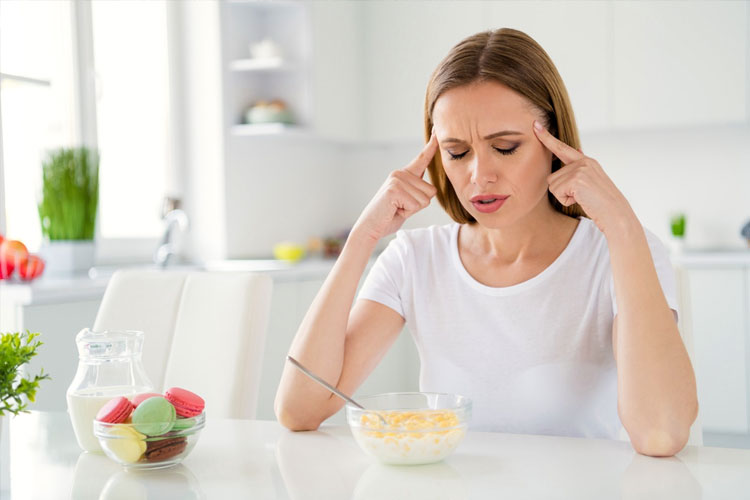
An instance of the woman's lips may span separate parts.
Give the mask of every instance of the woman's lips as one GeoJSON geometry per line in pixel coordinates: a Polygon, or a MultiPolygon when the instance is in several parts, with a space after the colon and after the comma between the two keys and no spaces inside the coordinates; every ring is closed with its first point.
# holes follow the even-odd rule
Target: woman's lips
{"type": "Polygon", "coordinates": [[[509,196],[505,195],[491,195],[489,196],[481,196],[473,197],[471,201],[476,210],[483,213],[491,213],[497,211],[502,206],[509,196]]]}

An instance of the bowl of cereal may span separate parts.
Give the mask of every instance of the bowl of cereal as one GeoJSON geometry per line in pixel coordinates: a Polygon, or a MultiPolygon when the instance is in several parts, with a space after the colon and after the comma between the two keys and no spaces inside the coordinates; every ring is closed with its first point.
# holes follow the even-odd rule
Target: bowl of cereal
{"type": "Polygon", "coordinates": [[[453,394],[414,392],[412,393],[389,393],[357,398],[366,409],[362,409],[350,404],[346,405],[347,421],[357,444],[368,454],[387,464],[407,464],[412,465],[433,463],[442,460],[452,452],[464,438],[471,416],[471,400],[464,396],[453,394]]]}

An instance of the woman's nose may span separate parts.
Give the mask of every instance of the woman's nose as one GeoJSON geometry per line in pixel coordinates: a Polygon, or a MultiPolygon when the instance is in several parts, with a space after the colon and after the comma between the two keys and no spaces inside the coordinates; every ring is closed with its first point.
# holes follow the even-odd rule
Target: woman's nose
{"type": "Polygon", "coordinates": [[[497,181],[497,175],[493,170],[491,163],[487,159],[481,158],[477,155],[474,155],[470,165],[471,173],[471,183],[482,186],[488,183],[492,183],[497,181]]]}

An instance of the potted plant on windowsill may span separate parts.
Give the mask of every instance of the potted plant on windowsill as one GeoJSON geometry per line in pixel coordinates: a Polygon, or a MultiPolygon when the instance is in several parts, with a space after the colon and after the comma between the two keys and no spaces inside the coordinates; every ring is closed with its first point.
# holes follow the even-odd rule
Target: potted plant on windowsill
{"type": "Polygon", "coordinates": [[[38,207],[42,231],[45,241],[40,251],[47,263],[48,274],[73,274],[87,271],[94,263],[95,248],[94,235],[99,193],[99,154],[85,147],[77,148],[60,148],[49,153],[42,165],[42,192],[38,207]]]}

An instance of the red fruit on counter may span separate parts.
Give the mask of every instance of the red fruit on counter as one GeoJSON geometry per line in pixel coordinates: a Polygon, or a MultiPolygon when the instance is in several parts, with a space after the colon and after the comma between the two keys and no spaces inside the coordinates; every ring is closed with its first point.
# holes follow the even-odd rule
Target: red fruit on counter
{"type": "Polygon", "coordinates": [[[28,259],[19,266],[18,270],[21,280],[30,281],[40,276],[44,270],[45,266],[45,261],[36,255],[29,255],[28,259]]]}
{"type": "Polygon", "coordinates": [[[8,240],[7,239],[0,243],[0,279],[10,278],[15,268],[26,262],[29,254],[27,249],[22,242],[15,240],[8,240]]]}
{"type": "Polygon", "coordinates": [[[1,259],[0,260],[0,280],[10,278],[15,268],[14,262],[7,262],[1,259]]]}

